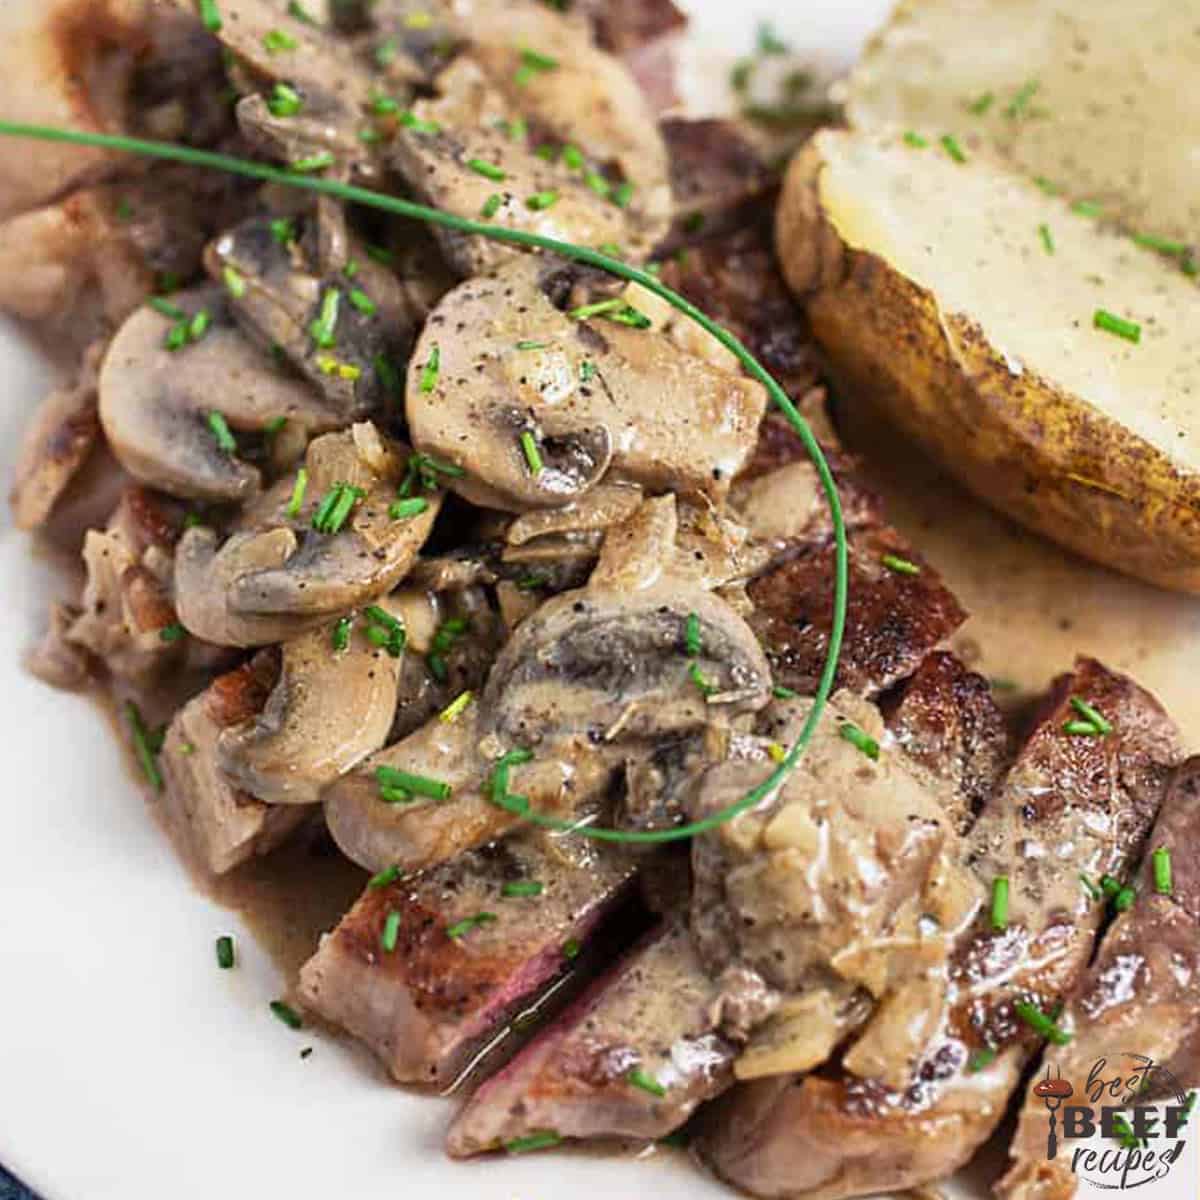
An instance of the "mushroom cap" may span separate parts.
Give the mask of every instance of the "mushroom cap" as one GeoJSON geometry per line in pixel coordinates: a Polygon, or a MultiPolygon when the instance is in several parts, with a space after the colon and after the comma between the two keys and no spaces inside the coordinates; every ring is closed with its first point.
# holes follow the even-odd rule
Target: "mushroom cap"
{"type": "Polygon", "coordinates": [[[426,324],[410,361],[405,401],[410,433],[418,449],[465,471],[449,485],[474,503],[514,511],[574,503],[604,478],[695,494],[721,502],[733,477],[750,457],[767,399],[756,383],[697,357],[653,329],[635,329],[604,320],[574,320],[557,309],[544,292],[535,264],[518,262],[493,276],[469,280],[444,297],[426,324]],[[525,431],[534,435],[545,467],[534,473],[520,440],[525,431]]]}
{"type": "Polygon", "coordinates": [[[171,302],[189,317],[205,310],[211,323],[203,338],[172,352],[165,345],[174,320],[147,306],[136,311],[119,329],[101,365],[98,384],[100,421],[114,454],[131,476],[173,495],[211,502],[242,502],[257,495],[262,484],[260,471],[221,449],[208,422],[209,414],[219,411],[233,431],[261,431],[280,416],[311,429],[331,428],[331,416],[305,384],[284,374],[235,328],[221,290],[208,287],[177,294],[171,302]]]}

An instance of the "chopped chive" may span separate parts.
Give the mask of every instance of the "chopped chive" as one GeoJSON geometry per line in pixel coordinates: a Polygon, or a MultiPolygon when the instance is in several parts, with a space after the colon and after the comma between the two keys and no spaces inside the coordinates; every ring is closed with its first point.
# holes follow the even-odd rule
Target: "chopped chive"
{"type": "Polygon", "coordinates": [[[370,98],[369,107],[372,113],[377,116],[386,116],[398,114],[400,110],[400,105],[398,101],[383,93],[376,93],[370,98]]]}
{"type": "Polygon", "coordinates": [[[401,114],[399,119],[402,126],[412,132],[419,134],[436,135],[441,133],[441,126],[436,122],[420,118],[410,110],[401,114]]]}
{"type": "Polygon", "coordinates": [[[688,675],[691,681],[706,699],[718,692],[719,688],[705,677],[698,663],[693,660],[688,665],[688,675]]]}
{"type": "Polygon", "coordinates": [[[421,392],[427,394],[433,392],[437,386],[440,367],[440,346],[435,343],[432,347],[427,361],[421,372],[419,387],[421,392]]]}
{"type": "Polygon", "coordinates": [[[481,912],[464,919],[446,929],[446,936],[452,940],[458,940],[475,929],[498,920],[496,914],[489,912],[481,912]]]}
{"type": "Polygon", "coordinates": [[[1065,1045],[1071,1043],[1072,1035],[1060,1027],[1053,1018],[1047,1015],[1033,1003],[1026,1001],[1019,1001],[1014,1004],[1015,1014],[1037,1034],[1056,1045],[1065,1045]]]}
{"type": "MultiPolygon", "coordinates": [[[[554,70],[560,66],[559,61],[553,57],[529,48],[523,48],[520,53],[522,69],[534,74],[554,70]]],[[[522,71],[517,71],[519,77],[522,71]]]]}
{"type": "Polygon", "coordinates": [[[365,493],[362,489],[343,483],[335,483],[320,503],[312,519],[312,526],[315,531],[327,534],[337,534],[342,528],[357,502],[365,497],[365,493]]]}
{"type": "Polygon", "coordinates": [[[576,146],[572,144],[568,144],[563,147],[562,156],[563,164],[570,169],[574,170],[578,170],[583,168],[585,164],[585,158],[582,151],[576,146]]]}
{"type": "Polygon", "coordinates": [[[293,36],[280,29],[272,29],[263,36],[262,43],[267,52],[272,55],[296,49],[299,43],[293,36]]]}
{"type": "Polygon", "coordinates": [[[519,351],[529,351],[544,350],[550,348],[551,343],[542,341],[530,340],[520,340],[515,345],[515,349],[519,351]]]}
{"type": "Polygon", "coordinates": [[[1078,215],[1090,218],[1097,218],[1101,216],[1103,212],[1102,207],[1097,203],[1090,201],[1081,200],[1071,204],[1070,208],[1072,212],[1078,215]]]}
{"type": "Polygon", "coordinates": [[[960,144],[956,138],[950,134],[945,134],[939,139],[940,143],[950,158],[960,164],[966,163],[967,157],[960,144]]]}
{"type": "Polygon", "coordinates": [[[759,54],[766,56],[778,56],[790,53],[790,46],[779,38],[771,24],[764,22],[759,25],[757,37],[757,46],[759,54]]]}
{"type": "Polygon", "coordinates": [[[1097,737],[1104,735],[1091,722],[1080,720],[1069,720],[1063,724],[1063,731],[1072,736],[1097,737]]]}
{"type": "Polygon", "coordinates": [[[289,1005],[283,1001],[276,1000],[271,1002],[269,1006],[272,1013],[283,1023],[293,1030],[300,1030],[303,1026],[303,1021],[300,1015],[289,1005]]]}
{"type": "Polygon", "coordinates": [[[994,931],[1003,932],[1007,929],[1008,923],[1010,883],[1008,876],[999,876],[993,880],[991,912],[991,924],[994,931]]]}
{"type": "Polygon", "coordinates": [[[881,752],[878,742],[855,724],[847,721],[840,725],[838,731],[840,737],[854,746],[869,758],[877,761],[881,752]]]}
{"type": "Polygon", "coordinates": [[[373,54],[377,67],[386,67],[395,62],[398,52],[398,42],[396,36],[391,36],[374,48],[373,54]]]}
{"type": "Polygon", "coordinates": [[[205,28],[212,33],[220,32],[223,26],[223,22],[218,8],[216,0],[198,0],[198,7],[201,20],[205,28]]]}
{"type": "Polygon", "coordinates": [[[445,723],[453,723],[466,709],[472,701],[473,697],[472,691],[466,689],[439,714],[439,719],[445,723]]]}
{"type": "Polygon", "coordinates": [[[1131,239],[1139,246],[1173,257],[1182,257],[1188,253],[1189,247],[1181,242],[1152,235],[1140,234],[1133,234],[1131,239]]]}
{"type": "Polygon", "coordinates": [[[997,1051],[990,1047],[984,1047],[974,1052],[968,1060],[966,1068],[968,1074],[978,1073],[992,1063],[997,1058],[997,1051]]]}
{"type": "Polygon", "coordinates": [[[234,267],[228,265],[223,268],[222,277],[226,290],[235,299],[242,299],[247,293],[247,282],[234,267]]]}
{"type": "Polygon", "coordinates": [[[331,638],[333,648],[335,652],[343,652],[349,648],[352,624],[352,617],[346,616],[338,620],[334,627],[331,638]]]}
{"type": "Polygon", "coordinates": [[[656,1097],[661,1098],[667,1096],[667,1089],[656,1079],[641,1068],[633,1068],[627,1073],[626,1080],[630,1085],[640,1089],[656,1097]]]}
{"type": "Polygon", "coordinates": [[[918,148],[927,148],[929,144],[928,139],[913,130],[908,130],[903,136],[904,142],[911,147],[918,148]]]}
{"type": "Polygon", "coordinates": [[[497,214],[503,203],[502,196],[493,193],[487,199],[481,209],[481,216],[486,220],[490,220],[497,214]]]}
{"type": "Polygon", "coordinates": [[[368,883],[368,888],[377,889],[390,886],[402,878],[402,872],[400,866],[392,865],[372,876],[368,883]]]}
{"type": "Polygon", "coordinates": [[[1153,851],[1151,858],[1156,892],[1161,895],[1171,896],[1173,892],[1172,863],[1169,849],[1165,847],[1159,847],[1153,851]]]}
{"type": "Polygon", "coordinates": [[[371,244],[367,244],[366,251],[368,258],[380,265],[387,267],[394,267],[396,264],[396,256],[392,251],[382,246],[371,244]]]}
{"type": "Polygon", "coordinates": [[[1037,80],[1029,80],[1021,87],[1005,110],[1005,115],[1013,120],[1026,114],[1030,102],[1038,90],[1040,85],[1037,80]]]}
{"type": "Polygon", "coordinates": [[[277,218],[271,220],[269,228],[273,239],[278,244],[285,247],[296,241],[296,229],[294,221],[289,218],[277,218]]]}
{"type": "Polygon", "coordinates": [[[507,177],[506,172],[499,166],[478,158],[467,159],[466,165],[469,169],[482,176],[495,182],[503,182],[507,177]]]}
{"type": "Polygon", "coordinates": [[[426,662],[431,675],[440,683],[446,682],[449,675],[448,666],[443,655],[435,652],[428,655],[426,662]]]}
{"type": "Polygon", "coordinates": [[[1127,886],[1121,888],[1113,899],[1113,907],[1116,912],[1124,912],[1133,907],[1136,902],[1137,895],[1136,891],[1133,887],[1127,886]]]}
{"type": "Polygon", "coordinates": [[[787,749],[780,743],[776,742],[772,742],[767,745],[767,753],[771,760],[778,765],[786,761],[787,757],[787,749]]]}
{"type": "Polygon", "coordinates": [[[522,591],[527,591],[536,590],[549,584],[550,580],[549,576],[538,573],[529,573],[516,580],[515,586],[522,591]]]}
{"type": "Polygon", "coordinates": [[[1101,889],[1104,895],[1111,899],[1116,897],[1122,889],[1121,883],[1111,875],[1106,874],[1101,877],[1100,883],[1101,889]]]}
{"type": "Polygon", "coordinates": [[[263,428],[264,434],[269,437],[275,437],[287,426],[287,418],[283,416],[277,416],[266,423],[263,428]]]}
{"type": "Polygon", "coordinates": [[[407,631],[403,622],[378,605],[370,605],[364,611],[364,615],[369,623],[368,636],[373,643],[387,650],[392,657],[399,657],[407,646],[407,631]]]}
{"type": "Polygon", "coordinates": [[[627,208],[633,199],[635,189],[632,182],[626,181],[620,184],[613,192],[611,198],[613,203],[621,208],[627,208]]]}
{"type": "MultiPolygon", "coordinates": [[[[379,798],[385,803],[397,805],[413,803],[414,798],[411,793],[403,789],[384,786],[380,786],[379,791],[379,798]]],[[[368,630],[368,635],[381,633],[378,629],[368,630]]]]}
{"type": "Polygon", "coordinates": [[[527,430],[520,434],[520,445],[531,474],[537,476],[541,474],[545,466],[539,446],[533,433],[527,430]]]}
{"type": "Polygon", "coordinates": [[[440,801],[448,800],[453,790],[451,786],[443,781],[386,766],[379,766],[376,770],[376,780],[381,787],[398,788],[413,794],[440,801]]]}
{"type": "Polygon", "coordinates": [[[1103,898],[1103,893],[1100,888],[1085,875],[1081,873],[1079,878],[1085,889],[1092,900],[1097,901],[1103,898]]]}
{"type": "Polygon", "coordinates": [[[581,952],[581,946],[578,940],[574,938],[570,938],[564,944],[562,949],[563,957],[570,962],[577,958],[581,952]]]}
{"type": "Polygon", "coordinates": [[[587,359],[580,365],[579,376],[581,383],[588,383],[595,377],[597,370],[595,363],[587,359]]]}
{"type": "Polygon", "coordinates": [[[608,197],[612,190],[612,186],[609,181],[596,171],[587,171],[584,176],[584,182],[587,187],[602,197],[608,197]]]}
{"type": "Polygon", "coordinates": [[[883,566],[896,573],[912,576],[920,575],[921,571],[920,566],[904,558],[889,553],[882,556],[880,561],[883,566]]]}
{"type": "Polygon", "coordinates": [[[324,150],[294,161],[290,164],[288,169],[295,173],[302,174],[316,173],[325,170],[334,164],[335,160],[332,151],[324,150]]]}
{"type": "Polygon", "coordinates": [[[542,1130],[520,1138],[511,1140],[503,1143],[503,1147],[508,1154],[517,1155],[557,1146],[564,1140],[555,1132],[548,1130],[542,1130]]]}
{"type": "Polygon", "coordinates": [[[554,206],[561,197],[558,191],[551,189],[533,194],[526,199],[526,206],[533,211],[544,211],[554,206]]]}
{"type": "Polygon", "coordinates": [[[1135,322],[1121,318],[1103,309],[1097,309],[1094,314],[1093,324],[1096,329],[1105,331],[1138,345],[1141,339],[1141,325],[1135,322]]]}
{"type": "Polygon", "coordinates": [[[694,659],[700,655],[702,648],[701,626],[699,616],[694,612],[690,612],[686,618],[685,629],[685,645],[686,653],[694,659]]]}
{"type": "Polygon", "coordinates": [[[533,760],[535,754],[527,749],[519,748],[508,752],[499,759],[493,769],[488,785],[488,795],[493,803],[503,806],[503,801],[508,795],[509,774],[512,767],[525,764],[533,760]]]}
{"type": "Polygon", "coordinates": [[[402,386],[399,372],[392,362],[382,353],[376,355],[372,365],[386,392],[394,396],[399,394],[402,386]]]}
{"type": "Polygon", "coordinates": [[[401,920],[401,913],[392,909],[387,915],[380,939],[381,948],[386,953],[393,953],[397,946],[401,920]]]}
{"type": "Polygon", "coordinates": [[[298,0],[289,0],[287,11],[289,15],[305,24],[312,26],[318,26],[319,22],[308,12],[298,0]]]}
{"type": "Polygon", "coordinates": [[[968,108],[971,113],[975,115],[985,115],[992,106],[996,97],[992,91],[986,91],[968,104],[968,108]]]}
{"type": "Polygon", "coordinates": [[[182,624],[175,622],[161,629],[159,636],[162,641],[169,644],[178,642],[186,636],[186,630],[182,624]]]}
{"type": "Polygon", "coordinates": [[[211,318],[209,312],[205,309],[201,309],[191,318],[187,329],[189,340],[196,342],[201,341],[211,327],[211,318]]]}
{"type": "Polygon", "coordinates": [[[368,316],[375,316],[378,311],[378,306],[363,290],[355,288],[349,292],[349,299],[352,305],[360,312],[368,316]]]}
{"type": "Polygon", "coordinates": [[[235,951],[233,938],[225,935],[217,938],[215,944],[216,959],[219,967],[224,970],[232,969],[235,964],[235,951]]]}
{"type": "Polygon", "coordinates": [[[157,791],[163,790],[163,778],[155,758],[155,753],[151,746],[151,736],[146,728],[140,711],[134,702],[130,701],[125,704],[126,719],[130,729],[136,755],[148,782],[157,791]]]}
{"type": "Polygon", "coordinates": [[[1092,705],[1080,697],[1072,696],[1070,700],[1071,705],[1079,715],[1093,725],[1099,734],[1105,735],[1110,734],[1113,730],[1111,723],[1092,705]]]}
{"type": "Polygon", "coordinates": [[[784,700],[790,700],[798,698],[798,693],[794,690],[785,686],[779,685],[775,685],[772,689],[772,694],[775,699],[784,700]]]}
{"type": "Polygon", "coordinates": [[[577,307],[568,312],[568,316],[577,320],[582,320],[597,316],[606,315],[620,308],[624,302],[618,298],[613,298],[577,307]]]}
{"type": "Polygon", "coordinates": [[[184,347],[189,342],[189,323],[186,317],[170,329],[164,343],[166,349],[170,352],[174,352],[184,347]]]}
{"type": "Polygon", "coordinates": [[[224,453],[231,455],[236,454],[238,448],[237,443],[229,428],[226,418],[219,411],[212,411],[208,414],[207,422],[220,450],[224,453]]]}
{"type": "Polygon", "coordinates": [[[543,144],[536,147],[534,151],[535,156],[549,163],[555,163],[559,156],[560,150],[551,144],[543,144]]]}
{"type": "Polygon", "coordinates": [[[389,516],[395,520],[405,520],[414,518],[421,515],[429,509],[429,502],[421,496],[394,501],[389,507],[389,516]]]}
{"type": "Polygon", "coordinates": [[[315,344],[324,349],[332,348],[336,343],[336,331],[342,294],[338,288],[329,288],[324,292],[319,314],[310,325],[309,330],[315,344]]]}
{"type": "Polygon", "coordinates": [[[268,108],[273,115],[278,118],[286,118],[294,116],[301,112],[304,102],[300,94],[292,87],[285,83],[279,82],[274,85],[271,97],[267,101],[268,108]]]}
{"type": "Polygon", "coordinates": [[[298,471],[292,494],[285,511],[289,518],[297,517],[303,504],[308,482],[308,471],[302,467],[298,471]]]}
{"type": "Polygon", "coordinates": [[[544,884],[539,881],[529,880],[506,882],[501,889],[501,895],[506,898],[527,898],[540,896],[544,891],[544,884]]]}
{"type": "Polygon", "coordinates": [[[174,321],[186,320],[186,314],[176,306],[158,296],[150,298],[147,302],[149,306],[161,315],[174,321]]]}
{"type": "Polygon", "coordinates": [[[1034,176],[1034,182],[1046,195],[1058,195],[1060,190],[1057,185],[1047,178],[1043,176],[1034,176]]]}
{"type": "Polygon", "coordinates": [[[1038,227],[1039,236],[1041,240],[1046,253],[1053,255],[1055,252],[1055,244],[1053,236],[1049,226],[1045,223],[1041,223],[1038,227]]]}

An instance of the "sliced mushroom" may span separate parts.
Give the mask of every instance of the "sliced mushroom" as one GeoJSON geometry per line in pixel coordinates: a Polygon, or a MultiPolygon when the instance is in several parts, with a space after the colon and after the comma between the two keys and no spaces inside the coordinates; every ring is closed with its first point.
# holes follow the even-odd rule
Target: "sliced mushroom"
{"type": "Polygon", "coordinates": [[[767,399],[759,385],[686,353],[656,330],[635,328],[603,319],[575,320],[556,309],[539,284],[534,264],[518,263],[494,277],[471,280],[447,295],[426,324],[410,362],[406,401],[410,431],[418,449],[460,467],[465,474],[449,484],[475,504],[514,511],[575,503],[603,478],[723,500],[731,479],[750,457],[767,399]],[[538,457],[532,461],[522,435],[532,437],[538,457]]]}
{"type": "Polygon", "coordinates": [[[64,491],[92,453],[100,432],[97,404],[96,374],[103,347],[99,342],[87,351],[75,377],[67,385],[53,389],[40,406],[25,433],[15,473],[16,477],[10,497],[16,527],[31,530],[45,523],[64,491]]]}
{"type": "Polygon", "coordinates": [[[571,734],[606,743],[676,734],[762,707],[768,701],[771,683],[767,662],[748,626],[729,607],[710,593],[671,582],[632,593],[589,588],[556,596],[520,624],[498,658],[482,698],[483,727],[507,745],[535,747],[571,734]],[[686,632],[692,615],[699,627],[701,653],[689,657],[686,632]]]}
{"type": "Polygon", "coordinates": [[[535,510],[517,517],[510,525],[506,533],[506,540],[510,546],[521,546],[550,534],[604,531],[632,516],[642,503],[642,494],[639,488],[621,484],[601,484],[594,488],[577,502],[557,508],[535,510]]]}
{"type": "Polygon", "coordinates": [[[395,383],[424,313],[417,309],[393,273],[374,263],[362,249],[349,251],[354,273],[320,273],[315,269],[305,240],[297,240],[279,230],[295,231],[299,222],[254,216],[210,243],[204,262],[213,279],[226,284],[229,306],[236,320],[263,347],[274,347],[321,392],[327,410],[346,422],[396,402],[395,383]],[[313,336],[323,314],[333,314],[326,339],[313,336]]]}
{"type": "Polygon", "coordinates": [[[54,687],[66,690],[79,690],[89,681],[89,660],[85,649],[69,640],[68,633],[80,616],[79,611],[62,604],[51,604],[47,629],[38,643],[25,655],[25,665],[34,676],[54,687]]]}
{"type": "MultiPolygon", "coordinates": [[[[391,150],[391,163],[423,200],[436,207],[464,217],[478,219],[483,215],[496,223],[558,239],[590,245],[638,243],[627,213],[587,185],[582,174],[539,156],[527,138],[514,139],[508,131],[524,127],[519,110],[504,99],[477,64],[460,58],[437,79],[438,97],[414,103],[415,124],[400,128],[391,150]],[[549,204],[530,198],[554,196],[549,204]]],[[[522,255],[520,251],[503,244],[439,229],[437,234],[448,259],[464,275],[478,275],[522,255]]]]}
{"type": "Polygon", "coordinates": [[[220,290],[205,288],[179,294],[171,303],[189,317],[205,311],[210,323],[204,336],[174,351],[167,349],[167,338],[179,321],[148,307],[139,310],[123,325],[108,350],[99,378],[99,413],[105,433],[118,460],[136,478],[178,496],[217,502],[243,501],[255,495],[262,485],[258,470],[222,449],[208,421],[213,412],[221,413],[232,430],[260,431],[281,417],[312,431],[333,428],[338,420],[304,384],[283,374],[235,328],[220,290]]]}
{"type": "Polygon", "coordinates": [[[441,493],[424,492],[427,509],[414,517],[395,519],[388,514],[409,457],[405,446],[382,439],[373,425],[366,423],[313,440],[306,456],[307,488],[295,516],[290,511],[296,480],[282,480],[244,513],[240,527],[221,546],[214,531],[198,527],[186,532],[176,555],[176,590],[180,619],[194,634],[222,645],[249,646],[288,640],[325,623],[330,616],[369,604],[389,592],[410,569],[440,510],[441,493]],[[341,530],[331,534],[313,530],[312,520],[323,499],[339,484],[362,491],[341,530]]]}
{"type": "MultiPolygon", "coordinates": [[[[218,743],[218,757],[226,776],[252,795],[271,804],[312,804],[326,787],[384,744],[393,722],[402,657],[376,645],[366,637],[366,625],[360,620],[354,624],[345,649],[332,646],[334,626],[322,627],[283,644],[280,677],[261,713],[244,725],[223,730],[218,743]]],[[[398,612],[384,599],[379,605],[394,616],[398,612]]]]}

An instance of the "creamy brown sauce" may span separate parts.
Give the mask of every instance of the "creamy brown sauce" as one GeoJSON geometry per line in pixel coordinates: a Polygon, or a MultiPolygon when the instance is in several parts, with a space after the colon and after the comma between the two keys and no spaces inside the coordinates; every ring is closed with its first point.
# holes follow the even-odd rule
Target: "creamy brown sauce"
{"type": "Polygon", "coordinates": [[[1017,695],[1041,692],[1054,676],[1070,669],[1076,653],[1092,655],[1111,668],[1126,673],[1156,696],[1180,727],[1187,748],[1200,748],[1200,598],[1157,589],[1085,561],[996,514],[944,475],[858,400],[841,406],[838,422],[849,447],[865,456],[864,477],[882,494],[888,520],[915,543],[972,615],[952,640],[952,648],[974,669],[1002,683],[997,699],[1017,695]]]}

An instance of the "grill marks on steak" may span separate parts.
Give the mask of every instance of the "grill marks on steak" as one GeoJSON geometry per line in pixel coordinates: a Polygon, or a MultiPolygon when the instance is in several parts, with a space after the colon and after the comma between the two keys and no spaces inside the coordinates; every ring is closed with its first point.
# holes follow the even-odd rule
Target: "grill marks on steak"
{"type": "Polygon", "coordinates": [[[368,1044],[398,1081],[451,1084],[469,1062],[477,1049],[564,971],[569,960],[564,947],[587,936],[626,891],[633,878],[633,864],[620,852],[594,850],[532,833],[462,855],[454,861],[411,880],[368,889],[301,971],[300,994],[307,1006],[368,1044]],[[519,881],[540,881],[544,891],[536,897],[504,897],[503,885],[519,881]],[[381,942],[390,913],[400,920],[395,951],[385,951],[381,942]],[[451,937],[449,930],[484,913],[496,917],[451,937]]]}
{"type": "Polygon", "coordinates": [[[897,1090],[837,1069],[818,1077],[770,1080],[736,1091],[716,1109],[706,1127],[702,1155],[723,1177],[757,1195],[835,1198],[911,1187],[948,1175],[966,1162],[999,1122],[1008,1098],[1039,1041],[1014,1011],[1014,1001],[1027,1000],[1049,1013],[1071,990],[1086,964],[1103,911],[1080,885],[1079,875],[1124,877],[1138,856],[1178,755],[1177,732],[1156,701],[1130,681],[1085,658],[1052,689],[1001,791],[986,804],[970,837],[968,861],[987,887],[1000,874],[1010,878],[1011,898],[1007,928],[996,933],[985,911],[961,940],[945,980],[945,1015],[918,1061],[909,1063],[910,1084],[897,1090]],[[1062,726],[1075,716],[1071,696],[1090,700],[1114,726],[1106,738],[1067,735],[1062,726]],[[994,1050],[996,1059],[978,1071],[967,1068],[973,1051],[994,1050]]]}
{"type": "MultiPolygon", "coordinates": [[[[1142,1054],[1168,1069],[1186,1089],[1200,1084],[1200,858],[1200,758],[1191,758],[1178,769],[1147,844],[1137,884],[1138,900],[1133,908],[1118,915],[1104,937],[1098,955],[1069,998],[1060,1023],[1075,1035],[1067,1047],[1047,1046],[1035,1081],[1047,1075],[1071,1082],[1078,1103],[1088,1103],[1088,1076],[1097,1060],[1106,1059],[1112,1066],[1105,1076],[1129,1078],[1135,1067],[1128,1053],[1142,1054]],[[1152,851],[1161,847],[1170,852],[1173,888],[1170,895],[1156,894],[1152,851]]],[[[997,1188],[1000,1195],[1020,1200],[1068,1200],[1077,1185],[1067,1155],[1052,1161],[1045,1156],[1046,1120],[1044,1102],[1029,1089],[1011,1149],[1012,1166],[997,1188]]],[[[1107,1096],[1103,1103],[1118,1104],[1123,1098],[1107,1096]]]]}
{"type": "Polygon", "coordinates": [[[565,1138],[611,1137],[658,1138],[681,1126],[701,1102],[721,1092],[731,1081],[732,1045],[716,1032],[711,1010],[718,992],[699,963],[684,917],[668,918],[519,1053],[510,1064],[479,1088],[450,1129],[447,1148],[457,1158],[485,1152],[537,1131],[552,1130],[565,1138]]]}

